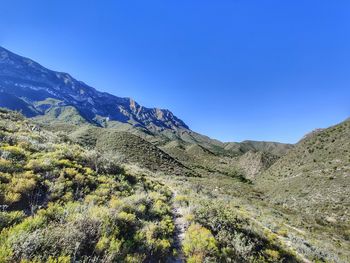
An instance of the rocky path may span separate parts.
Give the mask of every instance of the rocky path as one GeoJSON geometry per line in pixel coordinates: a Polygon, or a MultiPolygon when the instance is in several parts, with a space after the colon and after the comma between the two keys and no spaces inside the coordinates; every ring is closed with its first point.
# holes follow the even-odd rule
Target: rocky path
{"type": "MultiPolygon", "coordinates": [[[[174,202],[173,207],[174,220],[175,228],[175,235],[174,240],[175,238],[174,247],[175,251],[176,249],[176,255],[171,257],[167,260],[167,263],[180,263],[185,262],[185,258],[183,253],[182,250],[182,241],[183,241],[186,228],[186,221],[184,217],[184,208],[183,208],[178,204],[174,202]]],[[[174,193],[174,197],[175,197],[177,193],[175,191],[174,193]]]]}

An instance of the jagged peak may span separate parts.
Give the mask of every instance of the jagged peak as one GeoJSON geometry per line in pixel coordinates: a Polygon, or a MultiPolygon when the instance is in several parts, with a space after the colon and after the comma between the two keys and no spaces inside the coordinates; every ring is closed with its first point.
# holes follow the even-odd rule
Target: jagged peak
{"type": "MultiPolygon", "coordinates": [[[[156,108],[149,108],[139,105],[133,98],[122,98],[105,92],[101,92],[81,81],[77,80],[68,73],[53,71],[28,58],[23,57],[12,52],[0,46],[0,51],[2,59],[0,66],[0,84],[2,91],[21,98],[19,99],[27,98],[29,92],[31,97],[26,101],[38,101],[43,100],[42,96],[46,96],[44,99],[50,98],[62,100],[68,105],[74,106],[82,116],[90,122],[95,122],[96,118],[102,118],[124,122],[128,122],[137,123],[134,125],[148,126],[154,131],[160,129],[171,129],[175,130],[180,129],[190,129],[185,123],[168,110],[156,108]],[[34,93],[41,90],[40,99],[36,98],[34,93]],[[1,85],[1,79],[5,84],[1,85]]],[[[32,108],[36,105],[28,105],[32,108]]]]}

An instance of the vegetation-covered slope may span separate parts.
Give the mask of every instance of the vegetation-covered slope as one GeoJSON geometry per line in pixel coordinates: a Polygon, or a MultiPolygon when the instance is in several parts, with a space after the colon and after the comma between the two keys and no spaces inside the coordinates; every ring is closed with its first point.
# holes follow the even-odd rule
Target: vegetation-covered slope
{"type": "Polygon", "coordinates": [[[227,150],[237,152],[245,153],[249,151],[258,152],[270,153],[276,156],[282,156],[286,154],[289,150],[293,148],[293,144],[287,144],[275,142],[255,141],[248,141],[248,140],[240,143],[230,142],[225,144],[225,150],[227,150]]]}
{"type": "MultiPolygon", "coordinates": [[[[55,133],[44,129],[16,113],[0,110],[0,262],[160,262],[184,260],[188,262],[281,262],[299,262],[298,258],[289,248],[278,241],[268,238],[265,230],[258,225],[251,227],[252,221],[237,212],[235,206],[220,200],[208,200],[205,193],[200,191],[201,186],[194,182],[189,185],[195,200],[178,194],[178,189],[172,186],[174,182],[185,182],[189,177],[184,174],[174,176],[173,172],[154,173],[121,163],[123,159],[109,151],[101,153],[97,142],[95,149],[79,146],[72,141],[62,132],[55,133]],[[178,213],[182,209],[188,209],[189,214],[178,213]],[[192,200],[197,204],[194,208],[189,207],[192,200]],[[183,217],[183,222],[178,220],[179,215],[183,217]],[[174,209],[173,199],[176,205],[174,209]]],[[[120,146],[119,142],[125,134],[108,134],[108,130],[102,130],[107,132],[104,142],[110,142],[112,149],[120,146]]],[[[237,189],[252,186],[236,181],[239,185],[237,189]]],[[[225,180],[232,180],[229,176],[225,180]]]]}
{"type": "Polygon", "coordinates": [[[151,258],[155,260],[163,258],[170,253],[173,243],[174,226],[170,204],[171,193],[167,187],[138,175],[125,171],[113,157],[104,155],[94,150],[88,151],[52,133],[41,129],[17,114],[1,110],[0,115],[0,231],[0,262],[141,262],[151,258]]]}
{"type": "Polygon", "coordinates": [[[290,151],[266,171],[262,176],[257,179],[256,184],[267,193],[268,198],[273,202],[293,209],[317,216],[319,220],[336,224],[345,223],[349,226],[350,209],[350,121],[346,121],[335,126],[311,134],[298,143],[295,148],[290,151]]]}
{"type": "Polygon", "coordinates": [[[268,152],[253,151],[234,153],[233,152],[229,155],[215,153],[197,144],[186,145],[177,141],[173,141],[161,147],[167,153],[188,166],[199,171],[200,174],[203,171],[215,172],[232,177],[239,178],[242,180],[249,180],[259,175],[273,164],[279,157],[268,152]]]}
{"type": "Polygon", "coordinates": [[[71,138],[81,144],[81,145],[96,149],[115,156],[118,155],[123,160],[127,162],[136,163],[155,172],[158,171],[164,172],[175,175],[186,174],[190,172],[183,164],[176,160],[154,145],[147,141],[135,135],[128,132],[120,132],[114,129],[110,129],[87,126],[78,129],[70,135],[71,138]]]}

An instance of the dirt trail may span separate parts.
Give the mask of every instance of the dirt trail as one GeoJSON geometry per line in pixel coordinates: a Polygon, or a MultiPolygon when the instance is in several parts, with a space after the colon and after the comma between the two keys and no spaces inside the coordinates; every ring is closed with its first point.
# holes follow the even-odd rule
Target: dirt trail
{"type": "MultiPolygon", "coordinates": [[[[174,247],[175,251],[176,249],[176,256],[172,256],[165,262],[170,263],[180,263],[185,262],[185,258],[182,249],[182,241],[183,241],[186,228],[186,221],[184,217],[184,208],[183,208],[178,204],[174,202],[173,207],[174,220],[175,228],[175,235],[174,240],[175,238],[174,247]]],[[[175,198],[177,194],[176,191],[174,191],[174,196],[175,198]]]]}

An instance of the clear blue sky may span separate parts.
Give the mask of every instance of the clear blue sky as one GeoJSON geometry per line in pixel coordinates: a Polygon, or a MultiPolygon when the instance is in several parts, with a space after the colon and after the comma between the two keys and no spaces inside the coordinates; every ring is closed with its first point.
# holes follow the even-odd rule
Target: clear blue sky
{"type": "Polygon", "coordinates": [[[332,125],[350,116],[350,1],[296,0],[285,1],[255,0],[171,0],[167,1],[139,0],[109,1],[69,0],[2,0],[0,6],[0,45],[17,53],[31,58],[52,69],[67,72],[99,90],[126,97],[132,97],[145,106],[168,108],[187,123],[193,130],[224,141],[238,141],[247,139],[295,142],[308,132],[316,128],[332,125]]]}

